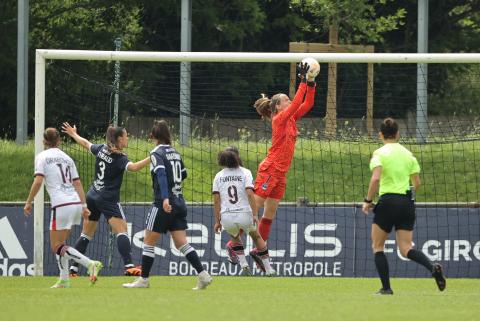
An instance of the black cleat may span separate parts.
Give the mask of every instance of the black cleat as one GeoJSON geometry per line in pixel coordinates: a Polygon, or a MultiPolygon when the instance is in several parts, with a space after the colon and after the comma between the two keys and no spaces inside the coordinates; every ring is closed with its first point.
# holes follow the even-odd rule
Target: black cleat
{"type": "Polygon", "coordinates": [[[437,263],[435,264],[434,265],[432,275],[435,279],[437,285],[440,291],[444,291],[446,287],[446,279],[443,273],[443,269],[441,265],[437,263]]]}
{"type": "Polygon", "coordinates": [[[252,258],[256,264],[257,268],[259,268],[262,272],[266,272],[266,271],[265,267],[261,258],[258,254],[258,250],[256,248],[252,250],[251,249],[250,253],[249,253],[252,258]]]}
{"type": "Polygon", "coordinates": [[[379,295],[393,295],[393,290],[389,288],[390,289],[384,289],[382,288],[374,294],[379,295]]]}
{"type": "Polygon", "coordinates": [[[238,256],[235,251],[234,251],[232,246],[230,242],[228,242],[226,246],[226,248],[228,256],[228,260],[232,265],[236,265],[239,264],[239,260],[238,256]]]}

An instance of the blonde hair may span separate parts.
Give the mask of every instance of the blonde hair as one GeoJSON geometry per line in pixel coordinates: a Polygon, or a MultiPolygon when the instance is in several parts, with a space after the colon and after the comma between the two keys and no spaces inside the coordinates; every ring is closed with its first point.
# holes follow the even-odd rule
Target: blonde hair
{"type": "Polygon", "coordinates": [[[44,145],[49,148],[53,148],[57,147],[60,143],[60,135],[57,129],[49,127],[45,129],[43,136],[44,140],[44,145]]]}

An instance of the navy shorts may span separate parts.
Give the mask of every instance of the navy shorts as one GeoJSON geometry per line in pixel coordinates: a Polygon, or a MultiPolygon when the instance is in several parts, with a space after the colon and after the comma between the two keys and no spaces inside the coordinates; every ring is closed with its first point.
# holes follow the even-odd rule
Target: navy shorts
{"type": "Polygon", "coordinates": [[[377,224],[381,229],[388,233],[392,232],[393,226],[397,230],[405,230],[412,231],[415,223],[415,205],[413,200],[408,195],[394,194],[383,194],[373,209],[374,214],[373,223],[377,224]]]}
{"type": "Polygon", "coordinates": [[[188,226],[186,218],[187,214],[187,209],[182,197],[181,201],[172,202],[172,198],[170,198],[170,203],[172,207],[172,211],[169,213],[164,212],[163,207],[159,204],[153,204],[152,207],[147,215],[146,222],[146,230],[164,234],[170,231],[187,230],[188,226]]]}
{"type": "Polygon", "coordinates": [[[104,200],[99,194],[94,191],[89,190],[86,196],[87,206],[91,213],[88,220],[94,221],[98,221],[102,213],[108,221],[112,217],[116,217],[121,219],[126,220],[122,207],[119,202],[113,202],[104,200]]]}

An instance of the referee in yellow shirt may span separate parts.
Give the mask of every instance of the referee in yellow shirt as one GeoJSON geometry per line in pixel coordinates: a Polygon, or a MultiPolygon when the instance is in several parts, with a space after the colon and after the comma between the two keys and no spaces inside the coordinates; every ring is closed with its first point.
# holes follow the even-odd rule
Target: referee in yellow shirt
{"type": "Polygon", "coordinates": [[[393,227],[395,227],[397,244],[400,250],[401,255],[422,265],[430,271],[435,279],[439,290],[444,291],[446,283],[441,264],[433,263],[420,251],[412,248],[413,233],[415,218],[414,191],[420,187],[420,167],[416,159],[409,150],[398,143],[399,136],[398,125],[393,118],[386,118],[381,125],[380,137],[384,145],[373,153],[370,163],[372,173],[367,196],[364,200],[362,210],[366,216],[373,207],[374,216],[371,233],[372,243],[376,267],[383,287],[376,294],[388,295],[394,294],[390,286],[388,261],[384,253],[384,245],[393,227]],[[374,208],[373,199],[378,190],[380,198],[374,208]],[[413,186],[413,190],[410,189],[410,181],[413,186]]]}

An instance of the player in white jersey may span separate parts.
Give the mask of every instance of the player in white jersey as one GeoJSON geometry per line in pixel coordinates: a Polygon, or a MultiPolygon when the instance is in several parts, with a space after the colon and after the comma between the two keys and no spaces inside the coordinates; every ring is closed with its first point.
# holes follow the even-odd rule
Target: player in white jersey
{"type": "Polygon", "coordinates": [[[44,180],[51,202],[50,235],[51,250],[55,253],[60,273],[60,278],[51,288],[66,288],[70,287],[68,264],[69,258],[85,266],[88,270],[92,285],[96,282],[98,273],[103,266],[101,262],[91,260],[72,247],[66,246],[65,242],[71,231],[71,225],[80,225],[81,215],[87,220],[90,213],[86,205],[85,194],[74,162],[68,155],[58,148],[61,141],[58,131],[53,128],[47,128],[44,133],[44,141],[45,150],[38,154],[35,159],[35,178],[28,197],[24,207],[25,216],[31,215],[32,203],[44,180]]]}
{"type": "Polygon", "coordinates": [[[252,275],[244,253],[244,248],[241,237],[241,231],[248,233],[259,250],[257,264],[266,275],[271,276],[275,275],[275,271],[272,268],[269,260],[268,249],[265,242],[257,231],[258,219],[258,209],[255,202],[253,190],[254,187],[253,178],[250,170],[240,166],[241,160],[234,151],[226,150],[219,154],[218,158],[218,162],[224,169],[217,173],[213,182],[213,189],[215,221],[214,229],[216,233],[220,233],[223,227],[231,237],[231,248],[235,253],[241,266],[243,275],[252,275]]]}

